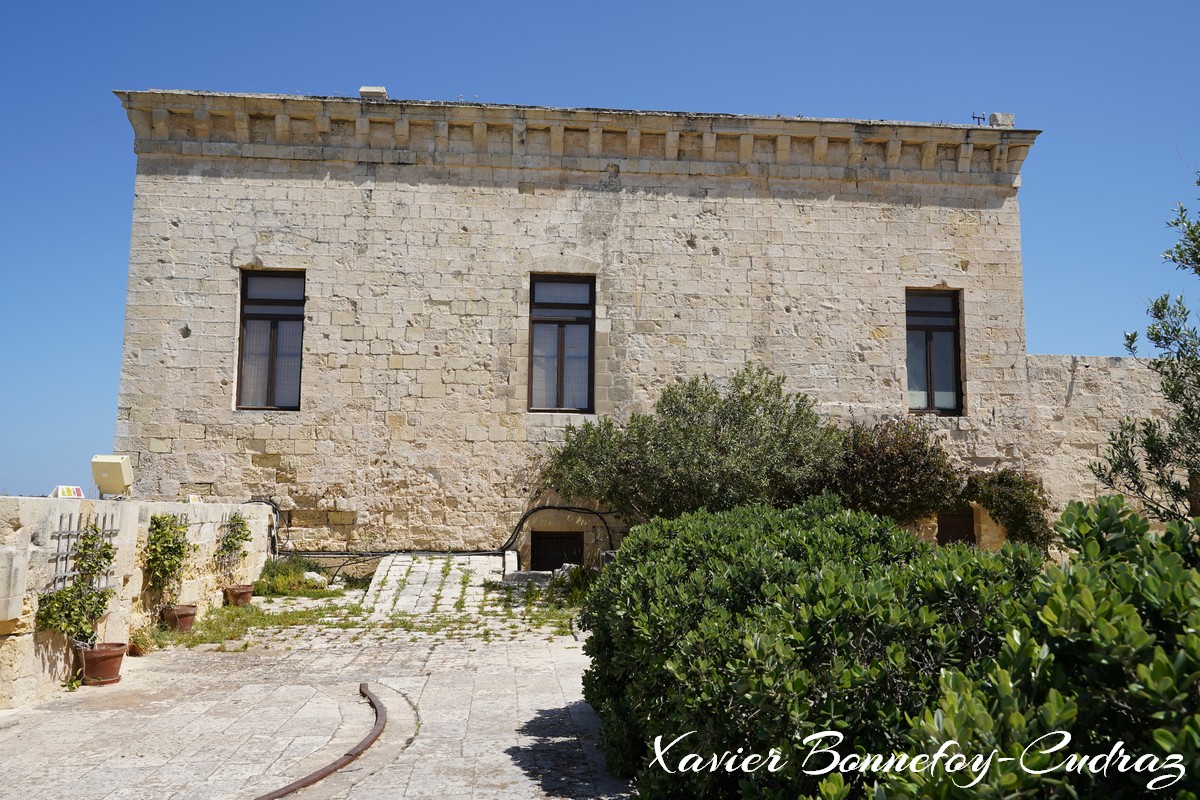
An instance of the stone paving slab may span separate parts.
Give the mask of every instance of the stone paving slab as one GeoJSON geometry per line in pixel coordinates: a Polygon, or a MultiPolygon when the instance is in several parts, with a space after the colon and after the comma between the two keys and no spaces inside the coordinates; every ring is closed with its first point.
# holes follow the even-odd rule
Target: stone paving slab
{"type": "Polygon", "coordinates": [[[370,611],[372,621],[384,621],[396,614],[429,614],[454,610],[457,603],[464,610],[478,612],[485,598],[484,580],[501,581],[503,573],[503,564],[497,555],[458,555],[432,556],[399,554],[384,558],[380,563],[363,603],[370,611]]]}
{"type": "MultiPolygon", "coordinates": [[[[344,770],[292,796],[306,800],[420,799],[628,798],[628,786],[608,775],[596,746],[599,721],[582,699],[581,679],[588,662],[579,640],[530,625],[490,600],[483,580],[499,576],[499,558],[484,556],[409,556],[386,560],[362,602],[361,616],[341,620],[336,627],[311,626],[254,632],[246,652],[205,652],[180,648],[125,660],[122,682],[110,687],[85,687],[9,717],[0,728],[0,762],[6,767],[0,797],[135,800],[142,798],[254,798],[336,759],[366,735],[375,720],[370,707],[357,693],[358,682],[368,682],[387,707],[390,724],[373,748],[344,770]]],[[[289,607],[327,601],[289,601],[265,606],[289,607]]],[[[356,611],[361,592],[339,602],[356,611]]]]}

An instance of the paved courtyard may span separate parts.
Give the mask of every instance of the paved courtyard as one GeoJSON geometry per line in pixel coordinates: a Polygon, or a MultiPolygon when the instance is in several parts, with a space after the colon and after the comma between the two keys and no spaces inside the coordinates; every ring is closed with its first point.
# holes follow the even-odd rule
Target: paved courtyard
{"type": "MultiPolygon", "coordinates": [[[[281,787],[337,759],[370,732],[376,717],[357,689],[365,681],[387,709],[387,727],[377,742],[354,763],[291,798],[496,798],[624,798],[629,787],[608,775],[596,746],[598,721],[581,697],[581,677],[587,663],[577,634],[556,634],[500,601],[504,594],[484,587],[485,579],[499,577],[498,557],[397,556],[384,561],[370,590],[337,599],[341,610],[319,625],[252,631],[245,640],[191,649],[177,648],[125,660],[119,685],[85,688],[0,718],[0,757],[5,773],[0,796],[36,799],[253,798],[281,787]]],[[[264,604],[269,609],[333,602],[288,600],[264,604]]]]}

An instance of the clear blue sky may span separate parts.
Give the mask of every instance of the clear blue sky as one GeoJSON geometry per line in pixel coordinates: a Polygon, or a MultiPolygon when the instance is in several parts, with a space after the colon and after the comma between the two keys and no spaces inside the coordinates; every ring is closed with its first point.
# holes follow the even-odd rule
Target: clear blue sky
{"type": "Polygon", "coordinates": [[[630,2],[555,3],[167,3],[11,3],[0,25],[0,152],[4,156],[0,201],[0,493],[46,494],[56,483],[80,484],[92,495],[88,459],[112,448],[120,357],[134,167],[131,127],[111,90],[160,88],[353,96],[362,84],[385,84],[393,98],[841,117],[970,123],[972,113],[1014,111],[1018,126],[1045,130],[1023,168],[1022,207],[1028,346],[1031,353],[1121,354],[1122,331],[1143,326],[1146,300],[1166,290],[1200,296],[1200,285],[1160,262],[1173,237],[1164,224],[1176,202],[1200,207],[1193,173],[1200,168],[1200,104],[1195,96],[1200,2],[1179,2],[837,3],[630,2]]]}

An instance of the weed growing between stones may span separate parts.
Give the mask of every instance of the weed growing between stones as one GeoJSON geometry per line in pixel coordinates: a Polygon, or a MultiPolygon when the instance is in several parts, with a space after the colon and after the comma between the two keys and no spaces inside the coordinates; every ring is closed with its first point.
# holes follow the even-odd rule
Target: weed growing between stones
{"type": "MultiPolygon", "coordinates": [[[[494,594],[504,616],[509,619],[519,619],[533,627],[549,628],[554,635],[572,635],[574,619],[578,616],[580,607],[596,575],[595,571],[582,567],[577,567],[561,575],[556,575],[544,586],[530,582],[520,585],[489,580],[484,583],[485,599],[494,594]]],[[[517,630],[518,626],[509,624],[510,630],[517,630]]]]}
{"type": "Polygon", "coordinates": [[[439,584],[434,593],[431,613],[437,613],[440,605],[444,588],[452,569],[452,557],[446,556],[441,569],[439,584]]]}
{"type": "Polygon", "coordinates": [[[198,621],[190,634],[161,630],[155,632],[155,643],[160,647],[178,645],[191,648],[203,644],[218,644],[245,639],[254,630],[266,631],[303,626],[350,629],[364,627],[361,605],[336,606],[332,605],[270,612],[252,604],[244,606],[229,606],[211,609],[203,619],[198,621]]]}
{"type": "Polygon", "coordinates": [[[416,614],[405,612],[396,612],[383,626],[389,629],[429,635],[439,635],[448,638],[465,638],[481,636],[487,632],[487,620],[471,615],[443,614],[416,614]]]}
{"type": "Polygon", "coordinates": [[[411,559],[408,563],[404,573],[396,584],[391,607],[389,611],[394,609],[400,598],[403,590],[407,585],[413,569],[414,562],[411,559]]]}
{"type": "Polygon", "coordinates": [[[260,597],[301,597],[313,599],[320,599],[340,597],[345,594],[343,589],[315,585],[304,577],[304,572],[315,572],[324,574],[324,567],[318,562],[300,557],[293,556],[286,558],[267,562],[258,581],[254,582],[254,594],[260,597]]]}
{"type": "Polygon", "coordinates": [[[453,606],[456,611],[463,611],[465,608],[465,604],[467,591],[473,571],[471,570],[464,570],[460,579],[460,592],[458,597],[453,606]]]}

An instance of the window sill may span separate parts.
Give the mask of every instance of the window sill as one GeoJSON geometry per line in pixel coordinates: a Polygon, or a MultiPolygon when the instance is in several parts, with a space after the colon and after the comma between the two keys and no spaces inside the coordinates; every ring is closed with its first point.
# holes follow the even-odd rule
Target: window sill
{"type": "Polygon", "coordinates": [[[586,421],[595,421],[599,417],[593,412],[583,412],[576,410],[551,410],[538,409],[529,410],[525,417],[527,426],[538,428],[564,428],[569,425],[579,426],[586,421]]]}
{"type": "Polygon", "coordinates": [[[956,417],[965,416],[964,412],[960,410],[914,409],[911,408],[907,410],[910,415],[921,416],[956,417]]]}

